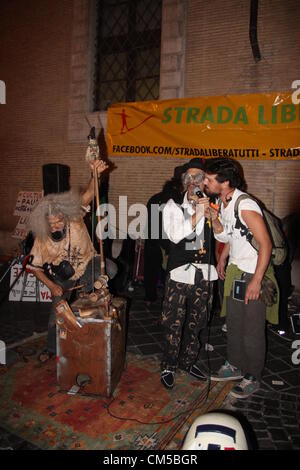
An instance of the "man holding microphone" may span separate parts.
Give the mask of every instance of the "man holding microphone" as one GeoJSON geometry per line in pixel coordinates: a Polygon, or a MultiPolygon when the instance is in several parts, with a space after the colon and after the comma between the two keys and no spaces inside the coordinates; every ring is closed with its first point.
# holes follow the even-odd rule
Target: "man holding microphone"
{"type": "Polygon", "coordinates": [[[170,390],[174,385],[176,368],[182,369],[200,380],[206,380],[206,376],[197,363],[200,347],[199,335],[206,326],[208,313],[211,307],[213,290],[212,282],[217,279],[217,272],[212,262],[213,252],[210,245],[211,231],[209,221],[205,219],[204,212],[209,204],[209,199],[202,196],[204,176],[204,162],[196,157],[184,166],[183,180],[184,192],[181,199],[181,204],[176,204],[172,198],[167,202],[163,211],[163,227],[171,246],[168,258],[166,285],[162,316],[162,325],[164,330],[165,340],[163,356],[161,364],[161,383],[170,390]]]}

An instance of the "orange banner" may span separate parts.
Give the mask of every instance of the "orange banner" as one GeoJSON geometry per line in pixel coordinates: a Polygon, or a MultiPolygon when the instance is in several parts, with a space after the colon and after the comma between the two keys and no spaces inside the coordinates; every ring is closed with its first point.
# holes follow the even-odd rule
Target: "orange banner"
{"type": "Polygon", "coordinates": [[[178,158],[186,158],[199,157],[203,158],[230,157],[242,160],[300,160],[300,104],[293,104],[291,93],[273,93],[191,98],[183,99],[113,104],[108,110],[107,139],[109,156],[142,156],[178,158]]]}

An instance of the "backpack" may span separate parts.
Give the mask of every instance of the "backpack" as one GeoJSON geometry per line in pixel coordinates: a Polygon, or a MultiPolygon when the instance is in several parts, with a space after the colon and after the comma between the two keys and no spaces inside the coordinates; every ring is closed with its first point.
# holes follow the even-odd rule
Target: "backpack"
{"type": "Polygon", "coordinates": [[[241,236],[246,236],[247,240],[256,251],[258,251],[259,246],[253,235],[249,229],[242,223],[239,217],[238,211],[238,207],[241,200],[248,198],[254,200],[259,206],[262,211],[264,221],[268,230],[269,234],[272,244],[272,254],[271,259],[273,264],[277,266],[283,264],[287,256],[287,245],[286,241],[281,225],[280,220],[275,215],[270,212],[264,207],[253,197],[247,194],[241,194],[237,199],[235,203],[234,210],[234,214],[236,219],[236,223],[235,228],[240,229],[241,236]]]}

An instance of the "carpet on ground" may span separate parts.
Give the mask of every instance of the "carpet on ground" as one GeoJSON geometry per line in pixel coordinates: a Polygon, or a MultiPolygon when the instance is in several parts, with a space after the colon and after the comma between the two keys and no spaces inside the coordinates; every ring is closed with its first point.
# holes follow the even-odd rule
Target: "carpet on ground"
{"type": "Polygon", "coordinates": [[[41,345],[41,339],[18,347],[20,360],[8,368],[1,366],[0,371],[0,425],[6,430],[43,449],[134,450],[145,450],[180,449],[186,432],[196,417],[206,412],[220,408],[232,385],[228,383],[212,383],[208,397],[206,384],[193,378],[183,371],[177,371],[174,390],[167,390],[160,384],[160,370],[158,356],[143,356],[127,353],[126,366],[117,388],[111,398],[79,394],[71,395],[58,390],[57,386],[55,357],[44,364],[38,362],[35,353],[41,345]]]}

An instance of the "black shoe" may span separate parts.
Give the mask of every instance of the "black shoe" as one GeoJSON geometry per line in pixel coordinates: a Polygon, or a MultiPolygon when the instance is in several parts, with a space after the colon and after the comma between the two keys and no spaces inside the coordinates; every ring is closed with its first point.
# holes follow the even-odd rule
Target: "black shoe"
{"type": "Polygon", "coordinates": [[[205,373],[200,370],[198,366],[194,364],[194,365],[191,366],[189,370],[190,376],[191,374],[194,378],[195,377],[200,380],[205,381],[207,380],[207,377],[205,373]]]}
{"type": "Polygon", "coordinates": [[[163,370],[161,374],[161,383],[168,389],[172,389],[174,385],[174,380],[175,372],[168,370],[163,370]]]}

